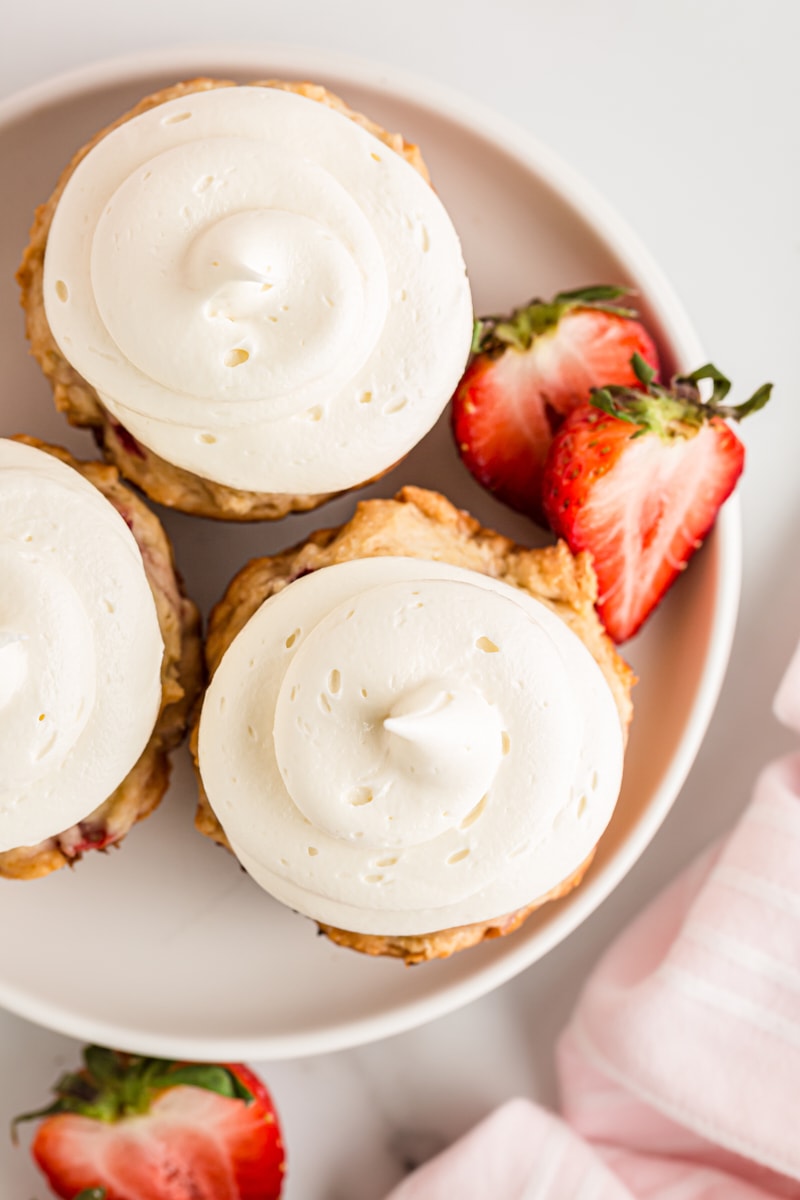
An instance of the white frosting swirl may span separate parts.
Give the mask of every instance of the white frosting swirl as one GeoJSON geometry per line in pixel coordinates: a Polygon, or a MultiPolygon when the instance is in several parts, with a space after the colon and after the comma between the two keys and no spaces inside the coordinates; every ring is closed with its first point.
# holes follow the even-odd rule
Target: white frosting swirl
{"type": "Polygon", "coordinates": [[[161,699],[160,669],[163,647],[155,607],[138,546],[121,516],[96,488],[75,471],[41,450],[0,438],[0,792],[0,851],[36,844],[82,820],[109,796],[137,761],[153,729],[161,699]]]}
{"type": "Polygon", "coordinates": [[[199,762],[205,790],[236,855],[258,883],[286,904],[324,923],[368,934],[417,934],[502,916],[528,904],[569,877],[587,858],[611,816],[621,781],[623,738],[616,706],[602,673],[583,644],[554,613],[522,591],[483,575],[444,564],[407,558],[380,557],[353,561],[315,571],[266,601],[229,646],[211,682],[200,719],[199,762]]]}
{"type": "Polygon", "coordinates": [[[206,478],[243,490],[318,494],[354,486],[389,468],[428,432],[449,400],[468,357],[472,323],[471,298],[457,236],[438,197],[408,162],[343,114],[298,94],[262,87],[224,87],[171,100],[124,123],[101,140],[75,169],[59,201],[48,238],[44,278],[44,306],[53,335],[66,358],[96,388],[106,408],[139,440],[167,460],[206,478]]]}

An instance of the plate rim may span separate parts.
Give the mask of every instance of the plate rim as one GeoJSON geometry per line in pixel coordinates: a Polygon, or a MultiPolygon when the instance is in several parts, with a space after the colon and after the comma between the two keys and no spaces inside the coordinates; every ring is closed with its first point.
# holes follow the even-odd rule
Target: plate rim
{"type": "MultiPolygon", "coordinates": [[[[735,630],[741,589],[741,528],[739,498],[735,493],[721,513],[707,548],[714,554],[715,616],[705,660],[677,749],[640,818],[611,860],[593,873],[554,914],[554,918],[526,940],[524,930],[517,931],[509,953],[412,1000],[326,1028],[314,1028],[291,1035],[173,1036],[84,1017],[49,1000],[31,996],[0,978],[0,1005],[17,1015],[68,1036],[161,1056],[212,1059],[282,1060],[342,1050],[400,1034],[455,1011],[489,993],[532,966],[573,932],[619,885],[654,838],[681,791],[708,728],[724,680],[735,630]]],[[[252,44],[190,45],[161,48],[97,60],[39,81],[0,100],[0,129],[60,102],[163,71],[174,79],[215,69],[245,73],[262,59],[270,71],[301,71],[309,77],[334,75],[397,101],[424,109],[495,142],[530,174],[546,184],[585,223],[634,278],[638,278],[672,348],[682,363],[705,361],[701,343],[671,283],[640,238],[594,186],[543,141],[502,114],[451,87],[388,64],[318,47],[265,42],[252,44]]]]}

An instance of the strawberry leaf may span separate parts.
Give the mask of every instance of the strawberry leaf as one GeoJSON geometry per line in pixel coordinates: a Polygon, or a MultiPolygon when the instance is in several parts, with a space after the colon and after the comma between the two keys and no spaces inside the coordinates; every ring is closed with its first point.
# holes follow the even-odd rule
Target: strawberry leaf
{"type": "Polygon", "coordinates": [[[254,1094],[234,1072],[231,1071],[236,1097],[243,1100],[248,1104],[253,1103],[256,1098],[254,1094]]]}
{"type": "Polygon", "coordinates": [[[225,1066],[214,1064],[176,1063],[170,1060],[131,1055],[97,1046],[87,1046],[83,1052],[85,1070],[62,1075],[54,1089],[56,1099],[44,1108],[15,1117],[11,1127],[12,1139],[16,1140],[17,1125],[25,1121],[38,1119],[63,1113],[75,1113],[111,1124],[122,1117],[147,1112],[155,1096],[160,1092],[181,1085],[196,1087],[213,1092],[227,1098],[238,1098],[250,1104],[255,1098],[232,1070],[225,1066]]]}
{"type": "Polygon", "coordinates": [[[17,1145],[19,1140],[18,1135],[18,1126],[23,1123],[30,1120],[36,1120],[45,1117],[58,1114],[63,1111],[60,1101],[55,1101],[49,1105],[39,1110],[35,1110],[15,1116],[12,1120],[10,1126],[10,1133],[12,1144],[17,1145]]]}
{"type": "Polygon", "coordinates": [[[620,395],[615,394],[615,390],[610,388],[597,388],[592,390],[591,401],[592,406],[599,409],[608,415],[644,428],[640,416],[624,406],[620,395]]]}
{"type": "Polygon", "coordinates": [[[632,355],[631,363],[634,373],[639,381],[644,386],[645,390],[649,390],[656,374],[655,370],[647,363],[641,355],[637,352],[632,355]]]}
{"type": "Polygon", "coordinates": [[[75,1198],[75,1200],[106,1200],[107,1192],[104,1187],[93,1187],[82,1190],[75,1198]]]}
{"type": "Polygon", "coordinates": [[[510,347],[521,352],[527,351],[535,339],[556,328],[563,316],[571,310],[579,308],[605,312],[616,316],[635,319],[637,315],[634,309],[613,303],[630,294],[629,290],[615,285],[594,285],[557,293],[549,302],[536,298],[515,309],[507,316],[487,316],[475,322],[471,349],[471,353],[497,357],[510,347]]]}
{"type": "Polygon", "coordinates": [[[632,294],[629,289],[615,285],[591,285],[586,287],[559,292],[554,298],[553,302],[568,307],[590,307],[622,316],[633,317],[637,315],[634,309],[623,306],[616,306],[610,303],[632,294]]]}
{"type": "Polygon", "coordinates": [[[57,1098],[48,1105],[40,1109],[22,1114],[14,1118],[11,1125],[12,1141],[17,1142],[17,1126],[21,1123],[63,1113],[75,1113],[110,1123],[117,1117],[119,1105],[113,1094],[99,1090],[83,1074],[64,1074],[53,1088],[57,1098]]]}
{"type": "Polygon", "coordinates": [[[730,390],[730,381],[710,361],[687,376],[680,376],[674,380],[676,384],[687,383],[697,385],[701,379],[710,379],[715,383],[709,400],[703,407],[713,409],[716,415],[734,421],[740,421],[752,413],[757,413],[769,399],[772,394],[772,383],[765,383],[753,393],[749,400],[745,400],[738,404],[723,404],[722,402],[730,390]]]}
{"type": "Polygon", "coordinates": [[[761,386],[749,399],[734,407],[729,414],[734,420],[740,420],[751,413],[757,411],[765,406],[770,398],[773,386],[770,382],[761,386]]]}
{"type": "Polygon", "coordinates": [[[702,380],[709,379],[713,381],[713,388],[712,395],[708,403],[713,407],[717,407],[725,398],[730,391],[731,383],[713,364],[708,363],[686,376],[678,376],[676,383],[687,382],[696,384],[702,380]]]}
{"type": "Polygon", "coordinates": [[[731,383],[713,364],[707,363],[689,375],[676,377],[673,383],[677,387],[685,383],[696,387],[699,382],[706,379],[712,380],[713,386],[712,395],[706,403],[699,401],[699,406],[707,411],[707,415],[716,415],[726,419],[739,421],[750,414],[764,407],[770,398],[773,385],[769,383],[763,385],[747,400],[735,406],[726,405],[722,403],[730,391],[731,383]]]}
{"type": "Polygon", "coordinates": [[[101,1085],[115,1086],[123,1076],[127,1067],[123,1067],[121,1058],[115,1051],[96,1045],[90,1045],[85,1048],[83,1057],[88,1072],[92,1079],[101,1085]]]}
{"type": "Polygon", "coordinates": [[[630,289],[615,285],[591,285],[586,287],[559,292],[554,298],[553,303],[561,305],[562,309],[578,307],[589,308],[628,318],[638,317],[636,310],[626,305],[617,305],[612,302],[634,294],[630,289]]]}
{"type": "Polygon", "coordinates": [[[200,1088],[230,1098],[238,1098],[252,1101],[252,1095],[228,1068],[213,1064],[187,1064],[154,1077],[150,1082],[152,1087],[160,1089],[182,1085],[200,1088]]]}
{"type": "Polygon", "coordinates": [[[583,303],[618,299],[625,295],[629,294],[628,289],[615,285],[591,285],[581,288],[559,292],[555,300],[566,300],[583,303]]]}
{"type": "Polygon", "coordinates": [[[638,426],[632,437],[638,437],[647,432],[656,434],[666,440],[693,436],[707,420],[714,418],[739,420],[763,407],[771,396],[772,384],[762,385],[747,401],[735,406],[721,404],[732,387],[730,382],[713,364],[708,363],[687,375],[673,377],[669,388],[655,382],[655,372],[640,354],[634,353],[629,362],[642,388],[613,385],[592,389],[589,403],[609,415],[638,426]],[[712,394],[708,401],[702,400],[698,385],[703,380],[712,380],[712,394]]]}

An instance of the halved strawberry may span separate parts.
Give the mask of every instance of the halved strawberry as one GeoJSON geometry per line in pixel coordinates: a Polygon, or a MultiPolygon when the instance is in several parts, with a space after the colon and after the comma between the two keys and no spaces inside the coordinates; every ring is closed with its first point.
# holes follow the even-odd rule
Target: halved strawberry
{"type": "Polygon", "coordinates": [[[734,488],[744,466],[744,447],[723,418],[738,420],[766,404],[772,385],[764,385],[747,401],[733,408],[722,405],[731,385],[710,363],[685,377],[675,377],[669,389],[655,384],[652,369],[637,355],[632,363],[640,386],[634,388],[610,387],[594,390],[591,403],[580,406],[565,421],[552,443],[544,472],[543,503],[553,531],[565,539],[573,552],[590,551],[599,587],[598,611],[612,639],[619,644],[634,635],[710,531],[720,508],[734,488]],[[705,379],[714,381],[710,400],[703,402],[697,384],[705,379]]]}
{"type": "Polygon", "coordinates": [[[243,1064],[191,1064],[130,1055],[92,1045],[84,1051],[84,1069],[62,1076],[55,1088],[57,1099],[46,1109],[20,1117],[18,1121],[42,1117],[31,1151],[57,1197],[73,1200],[85,1193],[109,1200],[278,1200],[283,1185],[284,1155],[280,1131],[271,1097],[262,1082],[243,1064]]]}
{"type": "Polygon", "coordinates": [[[557,294],[551,301],[534,300],[503,318],[486,318],[476,324],[472,357],[456,391],[452,408],[453,433],[462,459],[474,477],[504,503],[542,523],[546,521],[541,502],[542,471],[552,437],[566,415],[580,403],[588,400],[592,388],[610,384],[635,384],[631,356],[637,353],[658,370],[656,346],[632,309],[618,305],[627,292],[619,287],[600,285],[557,294]]]}

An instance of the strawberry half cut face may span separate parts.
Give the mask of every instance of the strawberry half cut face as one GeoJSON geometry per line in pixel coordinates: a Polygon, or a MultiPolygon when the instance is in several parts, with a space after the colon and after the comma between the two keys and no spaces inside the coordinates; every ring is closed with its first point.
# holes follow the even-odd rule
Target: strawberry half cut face
{"type": "Polygon", "coordinates": [[[744,447],[726,421],[739,420],[766,404],[772,385],[764,385],[748,400],[733,408],[723,403],[731,384],[710,364],[687,376],[676,377],[668,389],[655,383],[652,370],[640,357],[633,357],[637,386],[596,389],[589,404],[578,406],[556,434],[546,462],[543,493],[545,507],[553,532],[565,539],[573,553],[589,552],[598,581],[598,612],[610,636],[618,644],[634,636],[710,532],[720,508],[734,488],[744,466],[744,447]],[[712,380],[712,396],[701,400],[698,383],[712,380]]]}
{"type": "Polygon", "coordinates": [[[609,384],[636,385],[636,377],[630,362],[636,353],[656,371],[658,358],[654,342],[631,308],[620,306],[627,293],[621,288],[604,285],[557,294],[551,301],[534,300],[504,318],[490,317],[477,323],[472,358],[454,396],[452,410],[453,432],[461,458],[476,480],[504,503],[546,525],[542,499],[542,480],[545,461],[553,436],[567,415],[580,404],[588,402],[593,388],[609,384]]]}
{"type": "Polygon", "coordinates": [[[126,1054],[91,1045],[85,1051],[83,1069],[63,1076],[56,1086],[56,1100],[44,1110],[19,1117],[18,1121],[41,1118],[31,1150],[56,1195],[72,1200],[79,1197],[108,1200],[278,1200],[285,1175],[283,1145],[274,1106],[265,1085],[245,1065],[181,1063],[126,1054]]]}

